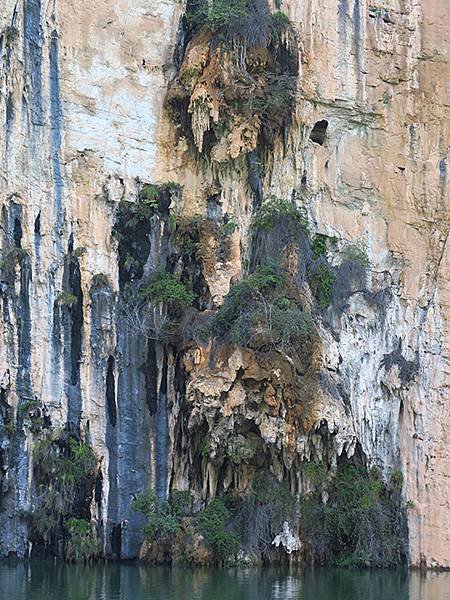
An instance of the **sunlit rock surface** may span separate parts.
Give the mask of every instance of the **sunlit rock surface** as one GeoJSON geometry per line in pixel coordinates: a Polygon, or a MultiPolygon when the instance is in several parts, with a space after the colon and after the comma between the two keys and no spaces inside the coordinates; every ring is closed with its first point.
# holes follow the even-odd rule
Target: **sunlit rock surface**
{"type": "MultiPolygon", "coordinates": [[[[228,440],[250,456],[263,444],[270,452],[272,473],[283,479],[289,471],[294,493],[303,490],[298,463],[315,457],[334,465],[342,452],[351,457],[358,443],[369,461],[386,475],[401,468],[408,519],[410,564],[450,567],[450,489],[449,317],[448,108],[448,6],[446,0],[318,0],[284,0],[281,7],[293,22],[298,48],[299,76],[292,124],[285,136],[277,136],[259,175],[252,161],[259,124],[235,117],[230,135],[217,143],[207,161],[201,161],[205,136],[219,108],[212,103],[207,111],[200,100],[210,93],[207,80],[192,86],[190,104],[196,153],[167,110],[166,100],[183,69],[206,66],[205,46],[192,44],[183,64],[182,2],[166,0],[104,1],[60,0],[54,3],[5,0],[0,11],[0,106],[2,123],[0,138],[1,259],[12,267],[0,283],[0,408],[2,424],[0,454],[0,554],[25,556],[29,550],[25,514],[33,504],[32,451],[37,435],[25,426],[13,434],[5,425],[16,422],[20,407],[36,400],[54,428],[69,425],[90,441],[101,464],[91,515],[101,524],[106,554],[127,558],[139,556],[141,522],[130,506],[134,495],[153,485],[163,497],[171,487],[194,490],[200,500],[216,493],[221,462],[216,451],[228,440]],[[337,237],[339,247],[351,241],[365,246],[370,264],[364,289],[349,288],[344,305],[332,305],[317,324],[322,346],[316,360],[322,383],[315,394],[314,413],[304,431],[286,417],[281,364],[262,365],[248,353],[222,349],[218,359],[210,360],[211,348],[192,343],[188,349],[170,351],[140,338],[122,317],[116,300],[120,289],[117,241],[112,235],[119,200],[135,200],[143,183],[178,183],[183,191],[171,200],[180,216],[206,215],[213,196],[220,212],[235,223],[227,256],[221,256],[213,236],[203,236],[205,247],[200,264],[208,299],[203,308],[216,309],[244,269],[255,195],[292,197],[305,208],[312,232],[337,237]],[[209,424],[212,443],[208,460],[196,461],[201,423],[209,424]],[[241,435],[239,422],[248,419],[256,424],[254,448],[241,435]],[[71,311],[60,300],[65,289],[76,298],[71,311]],[[253,399],[255,380],[261,384],[259,406],[253,399]]],[[[151,243],[144,269],[151,272],[164,252],[168,223],[158,219],[147,232],[151,243]]],[[[245,461],[221,475],[221,488],[245,489],[252,472],[245,461]]]]}

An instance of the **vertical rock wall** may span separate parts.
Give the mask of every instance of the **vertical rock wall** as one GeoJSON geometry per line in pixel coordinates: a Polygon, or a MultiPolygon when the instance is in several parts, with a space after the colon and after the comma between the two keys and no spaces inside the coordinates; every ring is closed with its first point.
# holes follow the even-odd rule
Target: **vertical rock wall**
{"type": "MultiPolygon", "coordinates": [[[[162,496],[170,486],[194,488],[205,494],[215,477],[212,465],[196,468],[185,414],[194,408],[202,415],[215,397],[219,377],[225,390],[236,390],[227,400],[230,412],[239,398],[240,357],[211,368],[199,348],[194,349],[193,367],[181,367],[182,360],[134,334],[122,317],[117,299],[121,289],[117,240],[112,236],[119,200],[135,200],[143,183],[177,182],[183,193],[171,200],[180,216],[211,215],[217,210],[237,224],[228,258],[201,268],[207,289],[205,308],[217,308],[242,269],[250,243],[249,231],[254,203],[269,194],[294,199],[305,208],[312,231],[365,245],[370,263],[367,288],[382,301],[374,304],[358,289],[351,290],[342,309],[332,308],[318,324],[322,340],[321,372],[329,384],[320,399],[315,425],[325,426],[334,437],[333,453],[350,452],[358,441],[366,456],[386,474],[400,467],[405,478],[411,565],[449,566],[449,404],[448,399],[449,311],[448,188],[448,48],[446,44],[448,9],[445,0],[382,0],[284,1],[281,6],[295,27],[299,58],[299,73],[293,122],[286,136],[277,139],[259,171],[257,158],[240,145],[234,162],[221,161],[219,149],[212,160],[201,160],[165,110],[164,97],[183,59],[182,6],[177,2],[99,2],[94,6],[82,0],[26,0],[22,3],[7,0],[0,13],[1,109],[0,226],[2,277],[0,284],[0,411],[2,419],[0,461],[0,553],[28,553],[26,521],[20,516],[33,506],[31,458],[36,435],[20,422],[20,407],[36,401],[55,428],[68,425],[91,443],[101,464],[92,511],[102,528],[106,553],[124,558],[138,555],[140,521],[130,507],[133,495],[153,485],[162,496]],[[315,122],[327,123],[323,145],[309,139],[315,122]],[[73,295],[73,304],[65,305],[62,293],[73,295]]],[[[156,269],[165,255],[167,224],[158,218],[150,223],[144,270],[156,269]]],[[[260,432],[266,442],[286,443],[284,424],[267,417],[260,432]]],[[[294,454],[309,460],[315,433],[296,438],[294,454]]]]}

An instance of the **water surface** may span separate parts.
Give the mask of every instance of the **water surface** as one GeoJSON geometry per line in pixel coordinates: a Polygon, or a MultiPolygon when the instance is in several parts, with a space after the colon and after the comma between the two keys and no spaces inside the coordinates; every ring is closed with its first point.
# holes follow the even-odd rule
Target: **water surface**
{"type": "Polygon", "coordinates": [[[450,573],[430,573],[426,575],[404,571],[370,571],[366,572],[326,569],[307,570],[266,568],[258,569],[196,569],[145,567],[136,565],[114,564],[104,566],[86,567],[39,561],[13,565],[8,563],[0,563],[0,600],[273,600],[450,600],[450,573]]]}

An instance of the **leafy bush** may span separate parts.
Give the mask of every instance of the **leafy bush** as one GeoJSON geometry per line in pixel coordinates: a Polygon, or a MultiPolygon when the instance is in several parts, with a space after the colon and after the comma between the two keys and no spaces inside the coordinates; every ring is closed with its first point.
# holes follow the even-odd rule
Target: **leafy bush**
{"type": "Polygon", "coordinates": [[[325,483],[327,479],[327,471],[325,466],[323,462],[306,462],[302,467],[302,471],[306,478],[311,481],[314,485],[319,486],[325,483]]]}
{"type": "Polygon", "coordinates": [[[314,257],[317,258],[327,253],[327,241],[328,237],[322,234],[316,234],[312,240],[311,247],[314,257]]]}
{"type": "Polygon", "coordinates": [[[333,284],[335,280],[335,276],[326,262],[322,262],[318,265],[314,265],[310,270],[309,275],[309,281],[311,289],[318,302],[320,308],[324,309],[328,308],[332,300],[333,284]]]}
{"type": "Polygon", "coordinates": [[[87,520],[83,519],[72,518],[67,522],[68,538],[66,544],[66,560],[73,562],[79,562],[92,563],[97,559],[99,552],[99,548],[95,533],[92,526],[87,520]]]}
{"type": "Polygon", "coordinates": [[[255,216],[253,222],[254,228],[269,232],[279,223],[284,220],[289,220],[297,225],[304,230],[307,230],[307,221],[297,206],[292,201],[279,198],[275,196],[271,196],[268,200],[265,201],[255,216]]]}
{"type": "Polygon", "coordinates": [[[66,307],[71,308],[77,304],[78,298],[77,300],[77,296],[72,293],[68,291],[64,291],[59,294],[57,298],[57,302],[61,305],[66,307]]]}
{"type": "Polygon", "coordinates": [[[205,26],[215,33],[220,32],[225,33],[237,29],[244,19],[248,18],[250,14],[247,0],[192,0],[188,2],[186,18],[193,29],[198,29],[205,26]]]}
{"type": "Polygon", "coordinates": [[[30,516],[34,530],[43,541],[48,543],[64,524],[65,520],[70,517],[75,516],[79,506],[85,504],[90,484],[92,488],[97,461],[94,453],[87,443],[78,440],[62,431],[59,435],[49,433],[35,445],[33,456],[33,468],[36,485],[37,499],[36,507],[30,516]]]}
{"type": "MultiPolygon", "coordinates": [[[[261,294],[265,294],[269,289],[276,290],[280,288],[284,281],[284,277],[276,268],[266,265],[259,268],[252,274],[233,285],[221,306],[208,327],[209,333],[213,335],[225,335],[230,329],[236,321],[246,319],[247,310],[251,308],[258,299],[261,294]]],[[[250,314],[251,321],[250,328],[253,324],[253,320],[250,314]]]]}
{"type": "Polygon", "coordinates": [[[298,520],[298,502],[285,484],[279,482],[273,475],[263,470],[255,476],[250,492],[245,496],[230,494],[225,495],[221,500],[229,512],[226,519],[225,530],[234,532],[238,538],[239,545],[248,553],[261,557],[271,552],[273,548],[272,541],[282,528],[284,521],[288,521],[294,528],[298,520]]]}
{"type": "Polygon", "coordinates": [[[240,544],[239,536],[229,527],[229,522],[232,515],[221,498],[216,498],[211,501],[198,518],[198,524],[199,530],[204,536],[208,545],[218,560],[222,561],[238,553],[240,544]]]}
{"type": "Polygon", "coordinates": [[[181,525],[181,519],[189,513],[190,496],[190,492],[173,492],[167,501],[160,501],[156,496],[155,492],[152,490],[144,494],[139,495],[133,502],[133,509],[144,514],[147,518],[147,522],[144,528],[144,535],[146,540],[151,543],[157,541],[171,541],[174,536],[180,531],[181,525]]]}
{"type": "Polygon", "coordinates": [[[396,492],[401,493],[401,492],[403,488],[404,478],[402,472],[399,470],[394,470],[391,474],[390,478],[390,482],[392,487],[396,492]]]}
{"type": "Polygon", "coordinates": [[[271,15],[271,24],[270,22],[271,32],[272,36],[278,37],[290,26],[290,22],[289,18],[286,14],[279,10],[278,10],[271,15]]]}
{"type": "Polygon", "coordinates": [[[111,288],[111,284],[109,279],[107,275],[103,273],[98,273],[93,276],[91,284],[91,290],[96,291],[94,290],[99,290],[107,288],[111,288]]]}
{"type": "Polygon", "coordinates": [[[175,311],[180,311],[192,305],[194,298],[194,294],[186,289],[186,288],[173,274],[161,271],[154,276],[153,281],[147,286],[140,290],[140,297],[149,299],[155,303],[163,303],[167,304],[169,308],[175,311]]]}
{"type": "Polygon", "coordinates": [[[293,351],[311,338],[314,328],[310,316],[301,309],[294,300],[287,298],[285,294],[287,282],[284,274],[274,266],[266,265],[257,268],[255,272],[232,286],[222,305],[210,322],[207,328],[207,334],[221,337],[226,336],[234,343],[242,346],[255,345],[261,349],[265,347],[280,348],[287,352],[293,351]]]}
{"type": "Polygon", "coordinates": [[[308,541],[310,549],[315,559],[321,562],[332,562],[340,566],[367,566],[390,567],[401,563],[404,558],[403,552],[405,531],[399,495],[394,489],[389,490],[380,478],[376,471],[367,472],[365,468],[352,465],[344,465],[339,467],[336,477],[330,481],[327,487],[329,498],[327,504],[322,503],[321,489],[302,498],[300,523],[303,531],[303,537],[308,541]]]}

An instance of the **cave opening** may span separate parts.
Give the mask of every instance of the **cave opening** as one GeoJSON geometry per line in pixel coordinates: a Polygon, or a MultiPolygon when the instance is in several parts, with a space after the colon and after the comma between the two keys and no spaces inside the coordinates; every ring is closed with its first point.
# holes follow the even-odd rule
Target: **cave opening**
{"type": "Polygon", "coordinates": [[[321,120],[316,122],[310,134],[310,138],[315,144],[323,145],[325,138],[328,126],[328,120],[321,120]]]}

